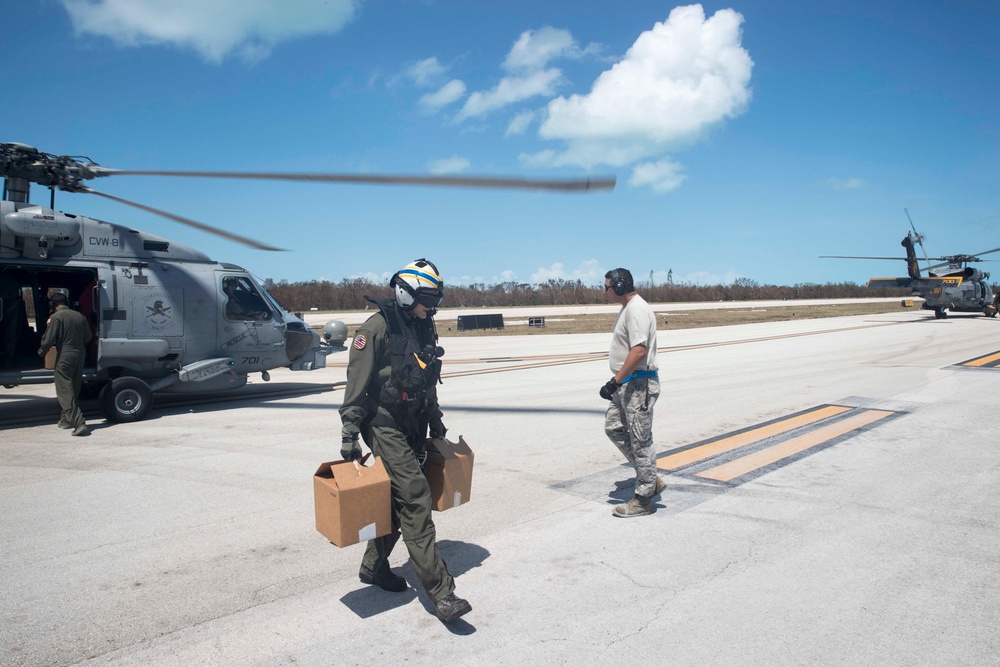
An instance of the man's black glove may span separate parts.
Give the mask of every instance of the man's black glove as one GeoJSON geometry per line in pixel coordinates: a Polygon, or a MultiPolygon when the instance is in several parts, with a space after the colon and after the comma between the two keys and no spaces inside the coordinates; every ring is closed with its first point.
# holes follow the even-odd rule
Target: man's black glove
{"type": "Polygon", "coordinates": [[[341,453],[343,460],[352,461],[362,458],[362,453],[357,436],[344,436],[342,439],[341,453]]]}
{"type": "Polygon", "coordinates": [[[600,390],[600,396],[606,400],[612,400],[613,395],[621,385],[612,377],[600,390]]]}
{"type": "Polygon", "coordinates": [[[431,439],[444,439],[446,434],[447,430],[440,419],[435,419],[429,423],[431,439]]]}

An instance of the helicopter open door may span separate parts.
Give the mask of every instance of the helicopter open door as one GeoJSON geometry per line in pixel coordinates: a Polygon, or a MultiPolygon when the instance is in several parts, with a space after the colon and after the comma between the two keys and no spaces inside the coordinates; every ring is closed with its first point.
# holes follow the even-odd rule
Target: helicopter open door
{"type": "Polygon", "coordinates": [[[0,379],[3,384],[51,380],[52,370],[45,368],[37,353],[50,313],[49,297],[58,291],[66,295],[71,307],[84,315],[91,327],[92,339],[88,345],[85,361],[85,377],[91,377],[96,373],[100,319],[100,299],[96,271],[88,268],[53,268],[25,265],[4,267],[0,274],[0,379]]]}

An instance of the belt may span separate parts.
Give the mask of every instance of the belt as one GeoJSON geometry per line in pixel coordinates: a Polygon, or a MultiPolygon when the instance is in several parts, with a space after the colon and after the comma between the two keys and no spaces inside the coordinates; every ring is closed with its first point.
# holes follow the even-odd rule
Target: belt
{"type": "Polygon", "coordinates": [[[635,371],[624,379],[621,384],[624,384],[634,379],[643,379],[652,377],[654,378],[658,377],[658,371],[654,370],[638,370],[635,371]]]}

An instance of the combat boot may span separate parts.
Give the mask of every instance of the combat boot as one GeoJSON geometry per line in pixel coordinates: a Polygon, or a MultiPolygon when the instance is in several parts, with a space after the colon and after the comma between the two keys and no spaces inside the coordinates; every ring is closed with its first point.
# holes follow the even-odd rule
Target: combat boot
{"type": "Polygon", "coordinates": [[[435,603],[436,607],[436,614],[440,620],[446,623],[452,622],[472,610],[470,603],[464,599],[458,598],[453,592],[435,603]]]}
{"type": "Polygon", "coordinates": [[[667,485],[665,480],[659,475],[656,477],[655,488],[653,498],[659,496],[663,490],[667,485]]]}
{"type": "Polygon", "coordinates": [[[376,586],[390,592],[401,592],[406,590],[408,586],[404,577],[392,573],[390,569],[386,568],[385,572],[374,573],[366,566],[362,565],[359,572],[359,578],[362,583],[376,586]]]}
{"type": "Polygon", "coordinates": [[[70,423],[60,420],[57,424],[57,426],[61,429],[72,429],[73,427],[70,423]]]}
{"type": "Polygon", "coordinates": [[[629,518],[651,514],[653,510],[653,505],[650,498],[646,498],[636,495],[624,505],[620,505],[614,508],[613,515],[622,518],[629,518]]]}
{"type": "Polygon", "coordinates": [[[90,434],[90,430],[86,424],[82,424],[74,429],[72,433],[73,436],[85,436],[90,434]]]}

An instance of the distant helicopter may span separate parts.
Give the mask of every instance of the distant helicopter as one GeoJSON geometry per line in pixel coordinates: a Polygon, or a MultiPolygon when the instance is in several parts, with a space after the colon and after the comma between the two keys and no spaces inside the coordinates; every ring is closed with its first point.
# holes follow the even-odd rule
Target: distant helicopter
{"type": "Polygon", "coordinates": [[[90,322],[95,336],[87,351],[83,393],[97,397],[103,414],[113,422],[134,422],[148,416],[155,392],[208,392],[243,387],[249,373],[260,372],[266,382],[269,369],[313,370],[324,367],[327,354],[342,348],[348,330],[342,322],[327,322],[322,338],[299,317],[283,309],[248,271],[233,264],[216,262],[198,250],[124,226],[54,210],[56,189],[98,195],[261,250],[278,248],[154,208],[95,191],[82,183],[88,179],[121,175],[178,176],[247,179],[508,188],[578,191],[614,189],[615,179],[541,180],[509,178],[210,172],[125,171],[102,167],[88,158],[51,155],[21,143],[0,143],[0,173],[5,179],[0,211],[0,386],[52,383],[54,374],[36,355],[49,313],[48,296],[60,290],[90,322]],[[31,183],[51,188],[49,208],[28,203],[31,183]]]}
{"type": "Polygon", "coordinates": [[[902,260],[907,264],[908,277],[892,278],[871,278],[868,283],[868,288],[884,288],[907,287],[924,300],[923,309],[933,310],[937,319],[947,318],[947,310],[958,312],[980,312],[989,317],[996,317],[1000,306],[1000,294],[995,297],[989,282],[990,274],[967,265],[983,261],[980,256],[1000,251],[996,248],[972,255],[962,254],[932,258],[927,257],[923,244],[924,236],[917,232],[910,218],[911,230],[901,242],[907,257],[820,256],[826,258],[902,260]],[[915,248],[919,244],[927,263],[926,276],[922,276],[915,248]],[[945,272],[934,271],[941,267],[948,267],[945,272]],[[941,263],[931,265],[932,261],[941,263]]]}

